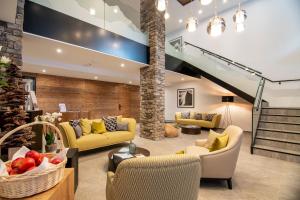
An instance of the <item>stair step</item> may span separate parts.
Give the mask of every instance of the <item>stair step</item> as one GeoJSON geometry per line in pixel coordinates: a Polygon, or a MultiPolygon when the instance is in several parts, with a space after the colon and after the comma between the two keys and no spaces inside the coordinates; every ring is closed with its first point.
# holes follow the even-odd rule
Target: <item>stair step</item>
{"type": "Polygon", "coordinates": [[[296,131],[284,130],[277,129],[263,128],[258,128],[257,130],[267,131],[278,132],[288,133],[295,134],[300,134],[300,131],[296,131]]]}
{"type": "Polygon", "coordinates": [[[294,124],[278,123],[272,123],[261,121],[259,121],[259,126],[257,127],[262,128],[273,129],[289,131],[295,131],[300,133],[300,125],[298,124],[294,124]]]}
{"type": "Polygon", "coordinates": [[[300,117],[283,116],[274,116],[266,115],[262,115],[260,119],[262,120],[269,121],[278,121],[290,123],[295,123],[300,124],[300,117]]]}
{"type": "Polygon", "coordinates": [[[288,161],[300,163],[300,152],[296,151],[288,150],[283,150],[279,148],[266,146],[262,145],[255,145],[254,144],[253,149],[254,154],[255,154],[268,157],[275,158],[288,161]]]}
{"type": "Polygon", "coordinates": [[[271,131],[267,130],[269,131],[258,130],[257,133],[257,137],[267,137],[280,139],[284,139],[296,141],[300,141],[300,134],[294,134],[282,132],[277,132],[271,131]]]}
{"type": "Polygon", "coordinates": [[[288,139],[279,138],[271,137],[258,136],[256,137],[257,139],[266,140],[280,142],[287,143],[296,144],[300,145],[300,141],[288,139]]]}
{"type": "Polygon", "coordinates": [[[296,122],[289,122],[283,121],[285,122],[279,121],[265,120],[260,120],[260,122],[269,123],[281,124],[294,125],[300,125],[300,123],[296,122]]]}
{"type": "Polygon", "coordinates": [[[269,107],[263,107],[262,110],[262,114],[279,115],[283,115],[300,116],[300,109],[298,108],[283,108],[275,107],[277,108],[269,107]]]}
{"type": "Polygon", "coordinates": [[[284,150],[280,148],[272,147],[261,145],[254,145],[254,148],[260,149],[268,151],[276,152],[286,154],[297,156],[300,156],[300,152],[296,151],[288,150],[284,150]]]}
{"type": "Polygon", "coordinates": [[[300,110],[300,107],[262,107],[262,109],[276,109],[291,110],[300,110]]]}
{"type": "Polygon", "coordinates": [[[278,116],[291,117],[300,117],[300,115],[296,115],[286,114],[275,114],[263,113],[260,115],[267,116],[278,116]]]}

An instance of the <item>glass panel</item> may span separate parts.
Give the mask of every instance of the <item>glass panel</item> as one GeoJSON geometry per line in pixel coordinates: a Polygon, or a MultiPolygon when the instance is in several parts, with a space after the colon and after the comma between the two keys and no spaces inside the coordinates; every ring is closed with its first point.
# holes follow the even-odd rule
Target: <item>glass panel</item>
{"type": "Polygon", "coordinates": [[[31,1],[63,13],[70,16],[94,25],[105,29],[133,40],[140,43],[147,45],[148,43],[148,39],[147,34],[142,32],[140,29],[140,0],[31,0],[31,1]]]}
{"type": "Polygon", "coordinates": [[[176,49],[170,44],[166,41],[166,53],[177,58],[185,61],[204,71],[217,78],[241,90],[254,97],[255,97],[259,85],[260,77],[251,75],[251,73],[233,66],[229,65],[223,61],[211,56],[202,53],[202,52],[195,48],[187,45],[182,48],[182,51],[176,49]]]}

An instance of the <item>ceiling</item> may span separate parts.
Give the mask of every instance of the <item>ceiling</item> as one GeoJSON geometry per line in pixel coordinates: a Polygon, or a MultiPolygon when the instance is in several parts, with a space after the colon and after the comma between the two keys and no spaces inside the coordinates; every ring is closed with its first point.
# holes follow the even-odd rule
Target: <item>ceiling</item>
{"type": "Polygon", "coordinates": [[[17,4],[17,0],[0,0],[0,21],[10,22],[11,23],[15,23],[16,13],[17,4]]]}

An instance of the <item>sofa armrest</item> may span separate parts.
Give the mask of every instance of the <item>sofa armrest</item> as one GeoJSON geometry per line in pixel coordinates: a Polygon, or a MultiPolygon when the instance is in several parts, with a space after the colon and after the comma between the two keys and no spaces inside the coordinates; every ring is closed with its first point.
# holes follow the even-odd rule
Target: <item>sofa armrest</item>
{"type": "Polygon", "coordinates": [[[122,122],[127,122],[128,124],[128,131],[131,132],[134,136],[136,133],[136,120],[133,118],[122,118],[122,122]]]}
{"type": "Polygon", "coordinates": [[[78,148],[78,146],[76,142],[77,138],[76,140],[75,132],[73,128],[69,123],[70,122],[63,122],[59,124],[59,128],[61,131],[63,135],[64,143],[65,146],[73,148],[78,148]]]}
{"type": "Polygon", "coordinates": [[[182,119],[182,117],[181,112],[176,112],[175,115],[175,121],[180,120],[178,119],[182,119]]]}
{"type": "Polygon", "coordinates": [[[218,114],[214,116],[212,120],[213,129],[214,128],[218,128],[221,120],[221,116],[223,115],[220,114],[218,114]]]}
{"type": "Polygon", "coordinates": [[[199,139],[195,141],[195,145],[198,146],[203,147],[204,145],[207,141],[207,139],[199,139]]]}

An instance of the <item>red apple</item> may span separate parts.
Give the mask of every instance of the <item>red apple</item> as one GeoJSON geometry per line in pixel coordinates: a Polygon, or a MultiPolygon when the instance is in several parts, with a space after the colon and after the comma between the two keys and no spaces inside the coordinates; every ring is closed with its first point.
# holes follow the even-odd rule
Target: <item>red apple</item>
{"type": "Polygon", "coordinates": [[[8,174],[11,174],[12,170],[11,166],[9,165],[5,166],[7,167],[7,170],[8,174]]]}
{"type": "Polygon", "coordinates": [[[23,165],[25,158],[20,157],[14,160],[13,161],[11,164],[11,168],[13,169],[17,169],[22,165],[23,165]]]}
{"type": "Polygon", "coordinates": [[[35,161],[35,165],[38,166],[39,166],[43,159],[42,155],[36,151],[32,150],[30,151],[28,151],[25,156],[25,158],[33,158],[35,161]]]}
{"type": "Polygon", "coordinates": [[[18,172],[17,168],[14,168],[14,170],[13,168],[9,174],[10,175],[16,175],[20,173],[18,172]]]}
{"type": "Polygon", "coordinates": [[[50,162],[50,163],[54,164],[58,164],[62,162],[63,161],[59,158],[53,158],[55,159],[51,159],[50,162]]]}
{"type": "Polygon", "coordinates": [[[14,170],[18,173],[21,174],[19,173],[24,173],[26,171],[30,168],[35,166],[35,160],[32,158],[26,157],[28,158],[17,158],[17,159],[13,161],[11,166],[13,170],[14,170]]]}

